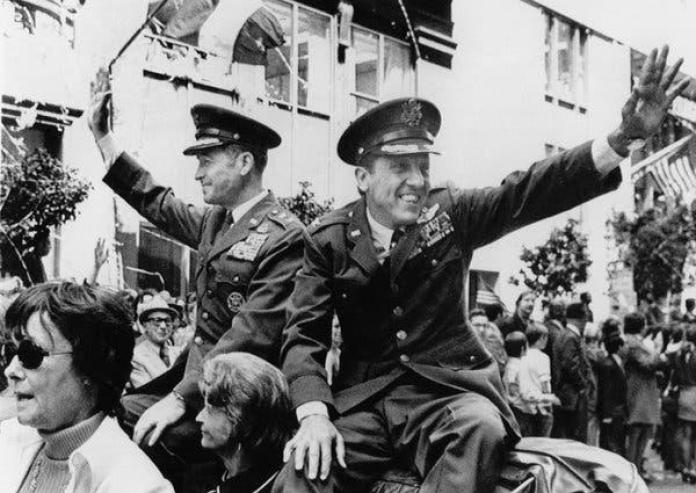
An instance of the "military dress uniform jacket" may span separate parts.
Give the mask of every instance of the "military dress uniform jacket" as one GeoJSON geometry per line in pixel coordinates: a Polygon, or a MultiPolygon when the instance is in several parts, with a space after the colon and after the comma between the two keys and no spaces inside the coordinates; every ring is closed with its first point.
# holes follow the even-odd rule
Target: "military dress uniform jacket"
{"type": "Polygon", "coordinates": [[[173,191],[154,182],[151,175],[124,152],[109,169],[104,182],[153,224],[183,243],[198,250],[198,263],[196,273],[196,290],[198,297],[198,316],[195,333],[188,356],[183,380],[175,388],[191,406],[200,406],[198,386],[203,361],[217,354],[238,351],[250,352],[274,364],[279,364],[282,330],[286,321],[287,301],[292,290],[294,277],[301,264],[304,228],[297,218],[283,208],[270,192],[227,230],[225,208],[218,206],[199,208],[186,203],[174,196],[173,191]]]}
{"type": "Polygon", "coordinates": [[[380,392],[409,370],[454,391],[470,390],[484,395],[499,408],[504,416],[510,417],[498,372],[489,354],[466,323],[462,304],[464,279],[474,249],[491,242],[515,229],[570,208],[615,188],[621,179],[618,169],[603,177],[596,169],[591,156],[591,144],[587,143],[552,158],[536,163],[526,172],[517,172],[508,176],[499,187],[470,190],[439,188],[431,191],[418,223],[408,228],[405,235],[390,255],[387,275],[379,262],[366,217],[365,200],[361,199],[329,214],[309,229],[305,239],[305,258],[291,299],[287,339],[283,346],[283,365],[295,407],[310,401],[324,401],[332,412],[342,414],[380,392]],[[324,365],[326,351],[331,343],[331,322],[334,309],[338,315],[344,343],[339,374],[334,379],[334,393],[327,383],[324,365]]]}

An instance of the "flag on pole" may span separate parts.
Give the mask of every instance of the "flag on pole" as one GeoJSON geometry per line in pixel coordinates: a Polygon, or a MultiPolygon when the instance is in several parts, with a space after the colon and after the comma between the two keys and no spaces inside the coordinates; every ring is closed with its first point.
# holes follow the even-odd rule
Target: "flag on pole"
{"type": "Polygon", "coordinates": [[[695,170],[696,162],[696,141],[693,134],[689,134],[676,142],[649,156],[631,167],[631,176],[633,184],[648,174],[652,177],[656,185],[664,195],[671,197],[691,197],[696,196],[696,174],[695,170]]]}

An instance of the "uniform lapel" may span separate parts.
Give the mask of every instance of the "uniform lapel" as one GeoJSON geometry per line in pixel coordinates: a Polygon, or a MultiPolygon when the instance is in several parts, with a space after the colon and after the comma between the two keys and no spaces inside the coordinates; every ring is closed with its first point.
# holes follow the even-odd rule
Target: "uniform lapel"
{"type": "Polygon", "coordinates": [[[209,260],[217,256],[248,236],[251,229],[255,228],[260,222],[268,209],[275,205],[275,197],[269,192],[261,201],[256,204],[227,230],[219,240],[214,243],[207,258],[209,260]]]}
{"type": "Polygon", "coordinates": [[[346,230],[347,242],[352,245],[350,252],[351,258],[363,268],[367,274],[371,276],[379,267],[378,255],[372,240],[370,229],[367,220],[365,205],[365,200],[361,199],[356,204],[353,209],[349,214],[351,219],[346,230]]]}
{"type": "Polygon", "coordinates": [[[390,270],[390,278],[393,282],[398,276],[406,261],[409,257],[411,252],[416,244],[420,234],[420,224],[415,224],[408,227],[404,236],[398,244],[392,251],[391,255],[390,270]]]}

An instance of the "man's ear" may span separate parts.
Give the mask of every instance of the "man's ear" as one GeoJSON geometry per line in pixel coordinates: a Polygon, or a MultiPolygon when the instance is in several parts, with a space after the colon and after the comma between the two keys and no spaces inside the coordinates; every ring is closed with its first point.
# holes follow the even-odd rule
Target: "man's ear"
{"type": "Polygon", "coordinates": [[[238,166],[240,166],[239,171],[241,176],[245,176],[249,174],[253,169],[255,164],[255,160],[251,152],[246,151],[238,155],[237,158],[239,162],[238,166]]]}
{"type": "Polygon", "coordinates": [[[355,174],[358,190],[362,193],[366,193],[368,189],[369,180],[370,172],[366,168],[357,166],[355,169],[355,174]]]}

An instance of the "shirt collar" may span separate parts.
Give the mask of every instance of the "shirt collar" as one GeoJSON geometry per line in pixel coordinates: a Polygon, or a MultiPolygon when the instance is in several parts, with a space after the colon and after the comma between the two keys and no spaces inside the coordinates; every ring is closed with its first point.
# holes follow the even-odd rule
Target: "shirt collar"
{"type": "Polygon", "coordinates": [[[578,336],[581,337],[581,334],[579,328],[574,325],[570,323],[567,323],[566,326],[569,330],[578,336]]]}
{"type": "Polygon", "coordinates": [[[366,214],[368,223],[370,228],[373,241],[387,252],[390,250],[390,244],[394,230],[387,227],[379,223],[371,214],[368,207],[366,207],[366,214]]]}
{"type": "Polygon", "coordinates": [[[269,194],[269,190],[262,190],[260,193],[248,200],[242,204],[236,207],[232,211],[232,216],[234,221],[237,222],[250,210],[258,203],[269,194]]]}

